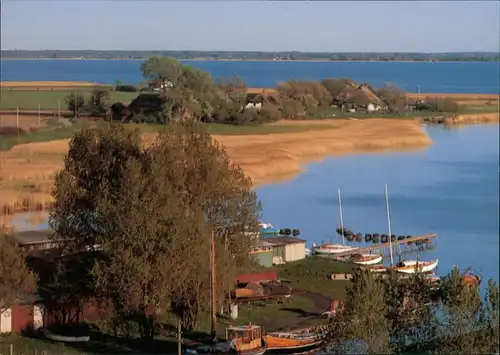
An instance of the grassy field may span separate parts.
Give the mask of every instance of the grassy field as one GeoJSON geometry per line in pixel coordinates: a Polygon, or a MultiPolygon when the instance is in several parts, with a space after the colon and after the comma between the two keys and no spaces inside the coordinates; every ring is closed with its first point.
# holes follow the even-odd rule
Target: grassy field
{"type": "Polygon", "coordinates": [[[293,287],[315,293],[317,293],[334,300],[345,300],[347,287],[351,281],[335,281],[329,280],[330,275],[334,273],[348,273],[358,266],[353,264],[349,264],[317,256],[312,256],[300,261],[287,264],[279,267],[279,274],[281,279],[285,279],[291,281],[293,287]]]}
{"type": "MultiPolygon", "coordinates": [[[[91,95],[91,88],[86,89],[64,90],[14,90],[7,88],[0,88],[0,109],[7,110],[14,110],[18,107],[23,110],[37,110],[39,104],[41,110],[58,110],[58,102],[61,110],[66,110],[67,106],[65,100],[70,93],[78,92],[82,94],[87,98],[91,95]]],[[[110,91],[109,101],[114,102],[118,101],[125,102],[131,102],[137,95],[137,93],[122,92],[110,91]]]]}

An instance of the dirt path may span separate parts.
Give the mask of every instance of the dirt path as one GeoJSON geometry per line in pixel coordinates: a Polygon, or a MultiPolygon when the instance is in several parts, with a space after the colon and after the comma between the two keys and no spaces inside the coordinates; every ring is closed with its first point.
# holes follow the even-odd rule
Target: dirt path
{"type": "Polygon", "coordinates": [[[294,329],[301,328],[302,324],[318,317],[330,308],[330,299],[319,294],[307,292],[299,296],[308,298],[313,304],[311,309],[305,310],[294,308],[287,308],[285,304],[282,310],[286,310],[291,313],[295,313],[295,315],[285,318],[275,319],[274,321],[263,324],[264,330],[272,332],[287,329],[294,329]]]}

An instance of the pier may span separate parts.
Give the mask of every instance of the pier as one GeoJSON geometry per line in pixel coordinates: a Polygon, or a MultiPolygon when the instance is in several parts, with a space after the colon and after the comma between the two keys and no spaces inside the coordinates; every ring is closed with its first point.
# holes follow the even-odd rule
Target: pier
{"type": "MultiPolygon", "coordinates": [[[[437,243],[437,234],[427,234],[429,235],[416,236],[411,238],[407,238],[403,240],[397,240],[390,242],[374,244],[370,246],[364,247],[360,247],[353,250],[347,251],[342,253],[328,254],[317,254],[323,257],[334,258],[343,257],[355,254],[359,254],[368,253],[371,251],[377,250],[382,254],[380,255],[385,255],[385,250],[395,246],[401,247],[402,246],[409,247],[411,248],[410,244],[416,245],[415,244],[417,241],[431,248],[435,247],[437,243]],[[423,241],[427,241],[426,243],[423,241]]],[[[399,251],[395,249],[394,253],[397,255],[399,251]]],[[[402,253],[409,250],[401,250],[401,254],[402,253]]],[[[421,248],[418,245],[417,248],[421,248]]]]}

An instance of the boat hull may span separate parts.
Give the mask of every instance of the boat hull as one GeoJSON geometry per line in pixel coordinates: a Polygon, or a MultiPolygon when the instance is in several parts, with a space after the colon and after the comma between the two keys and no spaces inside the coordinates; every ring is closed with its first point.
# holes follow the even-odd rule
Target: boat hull
{"type": "Polygon", "coordinates": [[[418,268],[417,269],[416,264],[403,267],[397,267],[393,269],[397,271],[398,272],[408,274],[421,273],[425,273],[429,272],[433,270],[437,267],[438,263],[437,259],[431,262],[423,262],[418,264],[418,268]]]}
{"type": "Polygon", "coordinates": [[[323,246],[313,247],[311,251],[315,254],[336,254],[348,252],[357,250],[358,248],[354,247],[350,247],[342,245],[333,245],[329,246],[323,246]]]}
{"type": "Polygon", "coordinates": [[[354,263],[360,265],[372,265],[379,264],[382,260],[382,256],[378,256],[368,260],[355,261],[354,263]]]}
{"type": "Polygon", "coordinates": [[[316,350],[320,348],[322,344],[321,342],[316,342],[307,345],[303,345],[294,347],[268,347],[265,353],[268,354],[293,354],[309,352],[309,351],[316,350]]]}

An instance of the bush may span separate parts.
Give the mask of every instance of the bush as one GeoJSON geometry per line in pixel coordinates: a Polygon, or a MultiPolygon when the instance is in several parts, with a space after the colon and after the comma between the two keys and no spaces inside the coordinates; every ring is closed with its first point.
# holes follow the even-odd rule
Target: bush
{"type": "Polygon", "coordinates": [[[138,88],[136,86],[132,85],[119,85],[121,86],[116,86],[116,91],[123,92],[137,92],[138,90],[138,88]]]}
{"type": "Polygon", "coordinates": [[[265,104],[261,109],[259,112],[259,116],[260,116],[262,122],[269,122],[276,121],[282,118],[282,114],[279,107],[277,105],[271,104],[265,104]]]}
{"type": "Polygon", "coordinates": [[[459,111],[459,105],[453,100],[449,98],[429,98],[424,101],[417,104],[415,110],[422,111],[445,112],[455,113],[459,111]]]}

